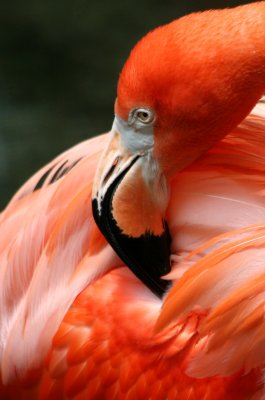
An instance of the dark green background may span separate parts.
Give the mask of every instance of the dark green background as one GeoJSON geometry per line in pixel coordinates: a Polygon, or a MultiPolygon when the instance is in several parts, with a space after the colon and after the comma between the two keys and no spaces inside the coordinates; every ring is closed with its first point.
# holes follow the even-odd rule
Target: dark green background
{"type": "Polygon", "coordinates": [[[10,1],[1,1],[0,10],[0,189],[0,208],[4,206],[12,194],[31,174],[56,155],[76,143],[89,137],[110,129],[112,123],[116,84],[119,72],[131,48],[139,38],[151,29],[192,11],[243,4],[247,1],[214,1],[122,0],[97,1],[81,0],[24,0],[10,1]]]}

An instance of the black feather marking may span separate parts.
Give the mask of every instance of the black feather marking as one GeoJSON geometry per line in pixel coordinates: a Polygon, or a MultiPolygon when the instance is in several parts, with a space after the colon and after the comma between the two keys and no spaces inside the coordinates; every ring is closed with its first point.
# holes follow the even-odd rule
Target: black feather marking
{"type": "Polygon", "coordinates": [[[82,159],[82,157],[75,161],[70,165],[66,167],[65,166],[68,162],[68,160],[65,160],[57,169],[58,163],[49,168],[41,177],[35,186],[33,190],[33,192],[41,188],[44,184],[47,178],[53,170],[55,172],[54,173],[47,183],[48,185],[53,183],[57,181],[71,171],[82,159]]]}
{"type": "Polygon", "coordinates": [[[41,188],[43,185],[46,179],[50,173],[55,167],[57,164],[56,165],[52,165],[52,167],[51,167],[46,171],[45,172],[38,181],[33,190],[32,190],[33,192],[41,188]]]}
{"type": "Polygon", "coordinates": [[[68,162],[68,160],[64,161],[53,175],[49,181],[49,184],[51,184],[55,182],[60,178],[60,174],[64,167],[68,162]]]}

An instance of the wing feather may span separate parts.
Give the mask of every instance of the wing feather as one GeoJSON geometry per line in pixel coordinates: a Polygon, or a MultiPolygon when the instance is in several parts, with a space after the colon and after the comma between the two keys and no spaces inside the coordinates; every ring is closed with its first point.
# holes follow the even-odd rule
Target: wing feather
{"type": "Polygon", "coordinates": [[[38,367],[46,354],[52,338],[65,313],[77,295],[91,282],[106,270],[116,266],[117,258],[97,229],[92,217],[91,204],[92,184],[97,161],[105,141],[100,137],[89,142],[85,142],[62,155],[54,164],[59,165],[65,158],[71,163],[82,158],[76,165],[59,179],[50,181],[46,180],[42,187],[34,191],[40,176],[47,170],[54,176],[49,165],[29,180],[13,199],[1,216],[1,235],[4,239],[0,246],[1,267],[0,272],[0,357],[3,382],[7,383],[17,375],[21,378],[27,370],[38,367]]]}
{"type": "MultiPolygon", "coordinates": [[[[176,281],[165,300],[155,328],[158,333],[170,325],[176,323],[194,312],[205,316],[198,328],[198,338],[197,349],[186,370],[189,375],[199,378],[216,375],[230,375],[241,369],[246,372],[265,363],[265,216],[264,212],[265,162],[265,103],[260,103],[246,120],[228,137],[207,155],[195,166],[186,171],[187,176],[203,171],[209,174],[213,171],[221,171],[225,180],[230,179],[235,187],[239,179],[248,192],[239,199],[250,198],[248,205],[245,200],[238,204],[239,209],[232,214],[230,219],[225,219],[227,209],[223,212],[222,205],[214,211],[218,214],[209,221],[201,222],[200,228],[208,222],[213,225],[223,217],[223,227],[220,231],[212,229],[207,240],[207,232],[196,242],[197,246],[184,254],[180,262],[186,265],[186,272],[179,276],[177,264],[170,275],[171,279],[175,277],[176,281]],[[236,221],[237,212],[243,214],[244,220],[236,221]]],[[[215,182],[214,178],[208,181],[207,191],[211,192],[215,182]]],[[[228,191],[226,196],[228,207],[232,200],[228,191]]],[[[224,190],[225,186],[220,186],[220,191],[224,190]]],[[[198,187],[201,181],[198,177],[198,187]]]]}

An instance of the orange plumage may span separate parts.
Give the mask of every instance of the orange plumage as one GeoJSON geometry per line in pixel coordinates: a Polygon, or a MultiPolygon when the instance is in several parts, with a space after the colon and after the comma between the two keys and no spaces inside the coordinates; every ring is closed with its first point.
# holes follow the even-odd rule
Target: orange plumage
{"type": "MultiPolygon", "coordinates": [[[[172,286],[161,299],[133,274],[115,253],[98,229],[93,219],[91,207],[92,187],[98,161],[106,142],[106,135],[82,143],[59,156],[30,179],[18,192],[0,217],[0,355],[0,399],[147,399],[255,400],[264,398],[265,325],[264,321],[265,291],[265,235],[264,218],[265,150],[264,146],[265,124],[265,106],[262,100],[240,125],[236,126],[258,98],[265,83],[255,83],[265,69],[265,56],[258,54],[264,43],[253,33],[265,16],[264,4],[257,3],[239,9],[195,15],[179,21],[179,34],[192,23],[195,34],[201,25],[205,26],[202,43],[214,27],[211,21],[217,18],[232,29],[233,42],[237,40],[235,18],[241,16],[247,33],[246,49],[240,49],[241,56],[247,54],[250,45],[249,36],[257,45],[255,55],[237,69],[235,86],[223,81],[219,100],[212,95],[208,101],[205,96],[211,89],[202,90],[202,97],[194,97],[193,86],[188,84],[188,102],[183,89],[174,101],[158,90],[150,96],[157,104],[149,102],[150,93],[146,87],[145,97],[138,98],[137,84],[132,87],[127,74],[137,73],[137,64],[133,70],[132,59],[141,55],[140,46],[152,45],[152,34],[135,48],[121,76],[116,107],[119,123],[113,129],[114,138],[118,138],[117,127],[124,129],[125,119],[132,106],[145,107],[155,112],[154,139],[150,130],[144,131],[150,142],[139,141],[142,146],[153,146],[150,155],[159,162],[150,164],[160,176],[157,198],[153,197],[152,180],[140,177],[140,162],[147,152],[144,147],[130,165],[128,161],[136,150],[127,138],[123,139],[118,160],[112,141],[100,164],[96,179],[96,188],[104,197],[107,193],[110,176],[125,165],[125,175],[117,186],[115,202],[119,205],[133,178],[150,190],[150,203],[167,220],[171,237],[171,271],[164,278],[173,281],[172,286]],[[216,136],[206,152],[207,144],[198,147],[200,151],[192,164],[172,175],[171,152],[166,160],[159,145],[162,126],[173,127],[166,141],[175,133],[180,138],[184,127],[202,135],[201,129],[208,117],[209,125],[202,140],[207,140],[211,126],[216,136]],[[204,98],[207,112],[191,117],[204,98]],[[177,112],[177,119],[170,125],[175,117],[168,107],[176,107],[176,102],[182,106],[177,112]],[[169,204],[165,203],[167,181],[170,186],[169,204]],[[181,109],[187,111],[181,123],[177,123],[181,109]],[[216,107],[226,111],[221,115],[212,115],[216,107]],[[123,147],[127,148],[125,161],[120,161],[123,147]],[[253,85],[246,94],[246,84],[253,85]],[[255,27],[249,22],[257,18],[255,27]],[[233,91],[233,99],[228,98],[233,91]]],[[[225,40],[217,61],[225,64],[220,54],[230,53],[229,43],[225,40]]],[[[171,24],[152,33],[160,37],[171,28],[171,24]]],[[[141,189],[136,196],[138,202],[146,198],[148,192],[141,189]]],[[[141,224],[151,220],[150,208],[142,218],[141,224]]],[[[187,143],[182,140],[184,155],[188,150],[187,143]]],[[[204,72],[202,63],[202,78],[207,75],[207,62],[204,72]]],[[[130,229],[135,232],[132,215],[130,229]]],[[[175,149],[180,150],[174,136],[175,149]]],[[[219,38],[219,33],[209,45],[219,38]]]]}

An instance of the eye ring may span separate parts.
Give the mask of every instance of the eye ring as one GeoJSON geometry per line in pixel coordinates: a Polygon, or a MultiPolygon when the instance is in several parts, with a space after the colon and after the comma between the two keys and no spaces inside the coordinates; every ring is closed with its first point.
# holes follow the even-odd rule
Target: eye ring
{"type": "Polygon", "coordinates": [[[154,115],[153,111],[147,108],[138,108],[133,110],[132,110],[129,117],[130,124],[137,122],[138,122],[144,125],[147,125],[152,123],[154,119],[154,115]]]}

